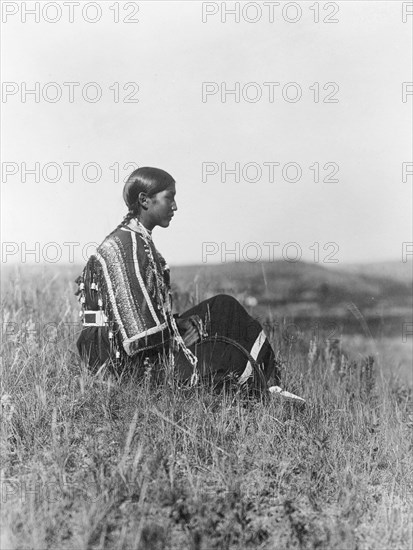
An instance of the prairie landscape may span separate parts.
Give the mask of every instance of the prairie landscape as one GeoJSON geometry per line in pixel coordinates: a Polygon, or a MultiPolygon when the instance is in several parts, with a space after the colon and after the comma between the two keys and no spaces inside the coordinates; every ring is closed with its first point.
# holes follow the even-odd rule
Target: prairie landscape
{"type": "Polygon", "coordinates": [[[80,327],[74,281],[82,268],[74,266],[12,267],[3,270],[2,297],[1,428],[1,550],[33,549],[102,550],[179,550],[309,549],[325,550],[412,550],[413,458],[411,264],[331,267],[301,263],[275,262],[264,264],[232,264],[172,268],[175,307],[179,312],[218,292],[235,295],[253,316],[261,321],[273,345],[282,370],[282,387],[307,399],[305,409],[276,397],[253,400],[237,394],[216,394],[206,387],[181,388],[168,376],[162,385],[155,385],[150,377],[115,376],[103,371],[94,376],[78,358],[75,343],[80,327]]]}

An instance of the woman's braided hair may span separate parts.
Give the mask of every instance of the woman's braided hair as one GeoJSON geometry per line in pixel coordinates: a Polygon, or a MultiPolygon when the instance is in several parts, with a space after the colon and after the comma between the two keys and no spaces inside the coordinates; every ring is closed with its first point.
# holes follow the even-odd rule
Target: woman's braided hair
{"type": "Polygon", "coordinates": [[[137,217],[140,209],[139,200],[139,193],[144,192],[149,198],[166,189],[175,182],[174,178],[168,173],[162,169],[150,167],[141,167],[132,172],[125,183],[123,191],[123,198],[128,208],[128,211],[120,223],[106,238],[110,236],[120,228],[126,226],[132,219],[137,217]]]}

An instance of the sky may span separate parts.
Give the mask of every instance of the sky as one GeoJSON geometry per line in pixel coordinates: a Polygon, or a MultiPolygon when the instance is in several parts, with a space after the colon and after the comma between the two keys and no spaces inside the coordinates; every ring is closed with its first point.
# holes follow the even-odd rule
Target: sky
{"type": "Polygon", "coordinates": [[[82,262],[127,213],[121,197],[124,179],[138,166],[156,166],[169,172],[176,179],[178,212],[167,229],[155,228],[153,235],[158,248],[171,265],[282,258],[327,264],[412,259],[412,84],[412,20],[407,3],[395,1],[287,2],[169,2],[39,2],[2,2],[2,170],[1,193],[2,265],[28,262],[59,263],[82,262]]]}

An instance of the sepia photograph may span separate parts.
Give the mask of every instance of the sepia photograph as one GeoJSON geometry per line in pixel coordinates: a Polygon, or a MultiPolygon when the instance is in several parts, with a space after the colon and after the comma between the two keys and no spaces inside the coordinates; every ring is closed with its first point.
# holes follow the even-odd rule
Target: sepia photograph
{"type": "Polygon", "coordinates": [[[413,112],[413,2],[396,0],[276,1],[120,0],[1,0],[1,205],[0,550],[411,550],[413,546],[413,112]]]}

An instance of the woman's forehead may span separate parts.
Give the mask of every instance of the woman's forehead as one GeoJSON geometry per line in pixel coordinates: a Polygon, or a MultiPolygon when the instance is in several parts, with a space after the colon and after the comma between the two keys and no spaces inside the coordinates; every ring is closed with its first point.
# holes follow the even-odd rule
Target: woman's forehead
{"type": "Polygon", "coordinates": [[[176,193],[175,184],[171,184],[163,190],[156,193],[156,195],[168,195],[172,194],[175,195],[176,193]]]}

